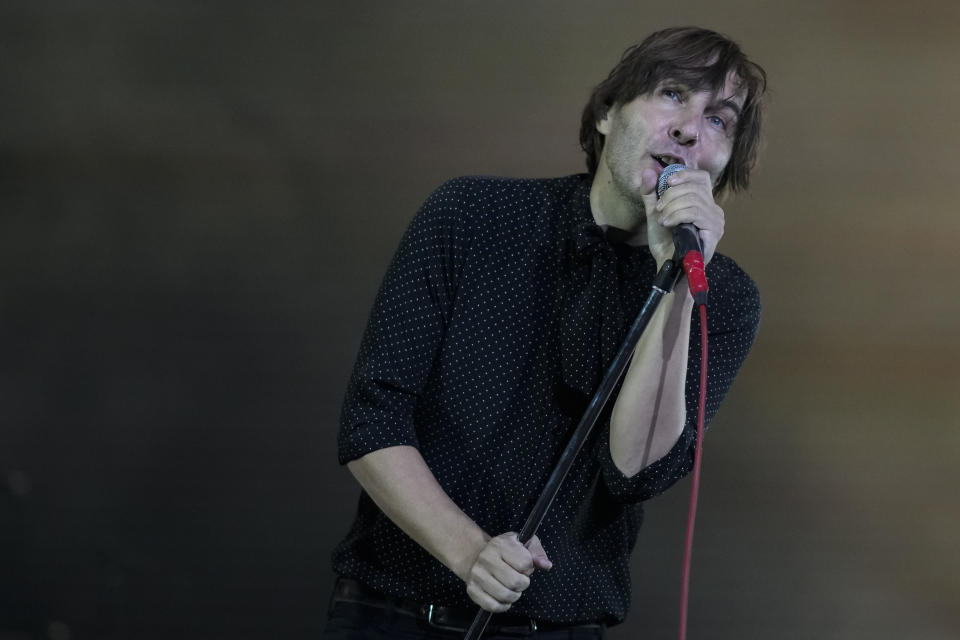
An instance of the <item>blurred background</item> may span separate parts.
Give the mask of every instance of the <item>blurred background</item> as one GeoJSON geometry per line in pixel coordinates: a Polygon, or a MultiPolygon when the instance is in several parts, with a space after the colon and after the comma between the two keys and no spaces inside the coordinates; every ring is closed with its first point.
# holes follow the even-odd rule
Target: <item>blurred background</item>
{"type": "MultiPolygon", "coordinates": [[[[693,575],[690,638],[953,639],[960,637],[958,374],[960,296],[951,274],[960,231],[960,49],[956,41],[960,5],[949,1],[595,2],[240,2],[4,0],[0,10],[0,639],[316,637],[322,628],[332,577],[328,555],[351,521],[359,488],[336,461],[335,437],[342,394],[379,281],[407,222],[434,187],[457,174],[552,176],[583,171],[577,136],[581,105],[627,47],[661,26],[696,24],[728,33],[768,71],[772,92],[767,140],[751,193],[726,202],[727,232],[721,246],[758,281],[765,300],[760,336],[707,441],[693,575]]],[[[611,639],[674,637],[688,481],[650,505],[634,558],[634,605],[627,623],[610,631],[611,639]]]]}

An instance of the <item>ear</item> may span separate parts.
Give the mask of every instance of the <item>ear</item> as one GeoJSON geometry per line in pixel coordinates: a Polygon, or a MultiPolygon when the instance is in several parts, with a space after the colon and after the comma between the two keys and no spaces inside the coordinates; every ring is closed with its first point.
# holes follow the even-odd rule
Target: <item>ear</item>
{"type": "Polygon", "coordinates": [[[611,113],[616,107],[608,107],[602,119],[598,120],[595,125],[598,132],[605,136],[609,135],[611,128],[611,113]]]}

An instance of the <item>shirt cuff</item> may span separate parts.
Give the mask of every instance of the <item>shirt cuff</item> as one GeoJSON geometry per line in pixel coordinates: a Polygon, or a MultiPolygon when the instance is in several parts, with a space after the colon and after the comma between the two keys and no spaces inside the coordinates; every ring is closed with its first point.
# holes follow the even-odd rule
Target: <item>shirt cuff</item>
{"type": "Polygon", "coordinates": [[[609,439],[610,435],[608,424],[598,440],[596,454],[602,468],[605,483],[612,496],[623,502],[638,502],[647,500],[661,494],[692,470],[695,445],[695,431],[685,427],[678,440],[668,453],[632,476],[625,476],[611,458],[609,439]]]}

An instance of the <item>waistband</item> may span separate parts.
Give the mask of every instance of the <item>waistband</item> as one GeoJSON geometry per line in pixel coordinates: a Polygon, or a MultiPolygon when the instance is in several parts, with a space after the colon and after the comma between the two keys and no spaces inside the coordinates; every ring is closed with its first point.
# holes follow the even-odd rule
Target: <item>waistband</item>
{"type": "MultiPolygon", "coordinates": [[[[388,609],[414,617],[437,629],[464,633],[471,625],[479,609],[468,609],[427,603],[423,603],[379,593],[352,579],[340,577],[336,581],[331,599],[332,603],[341,602],[349,602],[384,609],[388,609]]],[[[546,631],[582,629],[601,629],[604,625],[596,623],[580,624],[575,623],[569,624],[540,621],[528,616],[506,612],[493,615],[487,628],[488,632],[515,635],[531,635],[537,631],[546,631]]]]}

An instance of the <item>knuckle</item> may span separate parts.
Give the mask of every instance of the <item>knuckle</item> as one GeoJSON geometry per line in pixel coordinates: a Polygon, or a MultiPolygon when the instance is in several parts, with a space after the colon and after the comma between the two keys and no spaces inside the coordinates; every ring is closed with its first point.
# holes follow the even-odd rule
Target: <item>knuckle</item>
{"type": "Polygon", "coordinates": [[[510,547],[515,540],[513,538],[514,534],[508,532],[495,537],[490,542],[488,549],[491,545],[494,548],[501,549],[510,547]]]}
{"type": "Polygon", "coordinates": [[[497,561],[501,555],[497,549],[491,547],[487,547],[478,555],[477,562],[474,566],[476,567],[476,564],[490,564],[497,561]]]}
{"type": "Polygon", "coordinates": [[[474,603],[478,605],[483,606],[485,600],[483,597],[484,594],[478,589],[474,587],[468,587],[466,591],[468,596],[474,603]]]}
{"type": "Polygon", "coordinates": [[[525,590],[530,584],[530,579],[525,575],[521,574],[514,578],[508,586],[511,590],[516,592],[525,590]]]}

